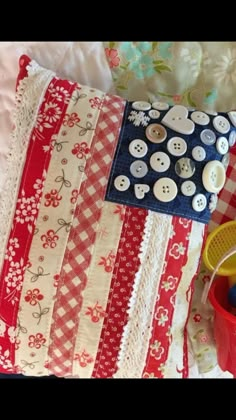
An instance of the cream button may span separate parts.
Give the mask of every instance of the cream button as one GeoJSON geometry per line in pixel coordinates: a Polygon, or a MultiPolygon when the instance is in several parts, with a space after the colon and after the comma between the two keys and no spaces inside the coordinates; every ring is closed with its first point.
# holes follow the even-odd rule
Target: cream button
{"type": "Polygon", "coordinates": [[[173,137],[168,141],[167,146],[167,148],[170,154],[171,154],[174,156],[182,156],[187,150],[187,145],[185,141],[185,140],[180,137],[173,137]]]}
{"type": "Polygon", "coordinates": [[[224,117],[220,115],[217,115],[213,120],[213,125],[216,130],[220,133],[222,134],[226,134],[230,129],[230,124],[228,120],[224,117]]]}
{"type": "Polygon", "coordinates": [[[181,185],[181,191],[183,195],[187,196],[191,196],[195,194],[196,190],[196,186],[194,182],[190,180],[185,180],[181,185]]]}
{"type": "Polygon", "coordinates": [[[116,177],[114,181],[114,185],[117,190],[122,192],[128,190],[128,189],[130,185],[130,181],[128,177],[124,175],[120,175],[116,177]]]}
{"type": "Polygon", "coordinates": [[[136,139],[132,141],[131,142],[129,145],[129,152],[133,157],[137,158],[141,158],[145,156],[147,154],[148,150],[147,144],[142,140],[140,139],[136,139]]]}
{"type": "Polygon", "coordinates": [[[228,112],[228,115],[232,124],[233,124],[235,128],[236,126],[236,111],[232,111],[228,112]]]}
{"type": "Polygon", "coordinates": [[[207,203],[207,199],[206,199],[205,195],[201,194],[197,194],[193,197],[192,202],[192,206],[195,211],[199,212],[203,211],[206,207],[207,203]]]}
{"type": "Polygon", "coordinates": [[[132,108],[139,111],[147,111],[151,109],[151,104],[145,101],[135,101],[134,103],[133,101],[132,108]]]}
{"type": "Polygon", "coordinates": [[[229,148],[229,144],[227,138],[222,136],[223,137],[219,137],[216,142],[216,148],[219,154],[220,153],[222,155],[226,154],[228,152],[229,148]]]}
{"type": "Polygon", "coordinates": [[[147,174],[148,170],[147,164],[143,161],[139,160],[135,160],[130,166],[130,171],[133,176],[137,178],[142,178],[147,174]]]}
{"type": "Polygon", "coordinates": [[[166,177],[163,177],[156,181],[153,188],[153,193],[154,195],[159,201],[164,202],[169,202],[173,200],[176,196],[178,191],[176,183],[170,178],[166,177]]]}
{"type": "Polygon", "coordinates": [[[150,124],[146,129],[145,133],[148,140],[152,142],[153,143],[162,143],[166,138],[167,134],[166,130],[162,125],[158,124],[150,124]]]}
{"type": "Polygon", "coordinates": [[[236,131],[234,130],[233,132],[232,130],[229,136],[229,140],[228,140],[229,142],[229,146],[232,147],[235,145],[236,139],[236,131]]]}
{"type": "Polygon", "coordinates": [[[151,109],[148,114],[149,114],[149,117],[153,119],[158,119],[160,116],[160,112],[158,110],[152,109],[151,109]]]}
{"type": "Polygon", "coordinates": [[[223,157],[221,161],[225,169],[226,170],[229,164],[230,160],[230,154],[228,153],[226,153],[223,157]]]}
{"type": "Polygon", "coordinates": [[[214,144],[216,140],[216,136],[214,132],[213,131],[209,129],[204,129],[200,134],[200,138],[201,140],[204,144],[209,146],[214,144]]]}
{"type": "Polygon", "coordinates": [[[210,121],[210,119],[208,115],[203,112],[199,111],[194,111],[191,115],[191,119],[196,123],[203,126],[208,124],[210,121]]]}
{"type": "Polygon", "coordinates": [[[175,165],[175,171],[178,176],[182,178],[189,178],[194,174],[195,170],[195,163],[190,159],[185,157],[178,160],[175,165]]]}
{"type": "Polygon", "coordinates": [[[150,165],[154,171],[159,172],[165,172],[170,166],[170,159],[168,155],[166,153],[162,152],[156,152],[151,156],[150,161],[150,165]]]}
{"type": "Polygon", "coordinates": [[[134,190],[136,198],[139,199],[143,199],[146,193],[147,193],[151,190],[150,189],[149,185],[145,184],[135,184],[134,186],[134,190]]]}
{"type": "Polygon", "coordinates": [[[168,111],[162,120],[162,123],[169,128],[170,128],[182,134],[188,134],[186,135],[193,133],[195,126],[194,122],[188,118],[188,109],[185,107],[181,105],[175,105],[168,111]]]}
{"type": "Polygon", "coordinates": [[[192,156],[194,160],[199,161],[199,162],[204,160],[206,157],[206,153],[205,149],[201,146],[195,146],[192,150],[192,156]]]}
{"type": "Polygon", "coordinates": [[[217,193],[221,190],[224,185],[226,177],[225,173],[225,169],[223,165],[220,161],[214,160],[209,162],[205,165],[205,166],[202,173],[202,181],[205,189],[209,192],[213,193],[217,193]]]}
{"type": "Polygon", "coordinates": [[[153,103],[152,102],[152,107],[155,109],[160,111],[167,110],[169,109],[169,105],[168,104],[164,102],[157,101],[153,103]]]}

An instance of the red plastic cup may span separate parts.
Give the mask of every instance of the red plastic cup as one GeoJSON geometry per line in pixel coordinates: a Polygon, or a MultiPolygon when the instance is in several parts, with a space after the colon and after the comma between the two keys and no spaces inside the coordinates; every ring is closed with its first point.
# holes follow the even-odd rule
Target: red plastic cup
{"type": "Polygon", "coordinates": [[[215,311],[214,322],[214,333],[216,344],[218,364],[223,371],[228,371],[236,377],[236,316],[230,313],[230,311],[232,308],[228,302],[228,295],[229,285],[227,277],[217,277],[213,282],[209,292],[209,299],[215,311]]]}

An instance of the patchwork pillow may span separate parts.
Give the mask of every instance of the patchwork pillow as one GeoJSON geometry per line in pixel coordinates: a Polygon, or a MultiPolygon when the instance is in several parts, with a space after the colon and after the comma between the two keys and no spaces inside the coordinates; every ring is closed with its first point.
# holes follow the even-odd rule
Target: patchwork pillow
{"type": "Polygon", "coordinates": [[[5,182],[0,201],[0,235],[2,245],[0,251],[0,370],[4,373],[20,372],[29,376],[55,375],[65,377],[101,378],[114,377],[188,377],[188,354],[186,326],[193,288],[210,213],[216,205],[217,194],[224,184],[229,145],[234,143],[236,134],[235,113],[211,115],[179,106],[169,107],[166,103],[127,102],[122,99],[71,81],[59,79],[54,73],[41,67],[26,56],[20,58],[20,71],[17,83],[15,125],[5,182]]]}

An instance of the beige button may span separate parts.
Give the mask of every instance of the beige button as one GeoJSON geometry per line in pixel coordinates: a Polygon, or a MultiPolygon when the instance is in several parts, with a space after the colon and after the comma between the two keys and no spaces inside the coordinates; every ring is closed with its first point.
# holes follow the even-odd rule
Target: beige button
{"type": "Polygon", "coordinates": [[[163,177],[156,181],[153,188],[153,193],[154,195],[159,201],[164,202],[169,202],[173,200],[176,196],[178,191],[176,183],[170,178],[166,177],[163,177]]]}
{"type": "Polygon", "coordinates": [[[150,142],[151,141],[153,143],[161,143],[166,139],[167,135],[166,129],[161,125],[159,124],[150,124],[146,129],[145,134],[146,132],[146,136],[150,142]]]}
{"type": "Polygon", "coordinates": [[[191,119],[196,123],[203,126],[208,124],[210,120],[209,116],[203,112],[199,111],[194,111],[191,115],[191,119]]]}
{"type": "Polygon", "coordinates": [[[202,173],[202,181],[205,189],[209,192],[213,193],[217,193],[221,190],[224,185],[226,177],[225,173],[225,169],[223,165],[220,161],[214,160],[209,162],[205,165],[205,166],[202,173]]]}

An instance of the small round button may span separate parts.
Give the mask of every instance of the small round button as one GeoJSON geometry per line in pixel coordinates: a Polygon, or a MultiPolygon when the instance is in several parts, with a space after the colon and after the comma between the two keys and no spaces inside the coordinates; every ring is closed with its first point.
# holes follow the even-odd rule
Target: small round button
{"type": "Polygon", "coordinates": [[[187,150],[187,145],[185,140],[180,137],[173,137],[168,141],[167,146],[167,148],[170,154],[171,154],[174,156],[182,156],[187,150]]]}
{"type": "Polygon", "coordinates": [[[196,123],[203,126],[208,124],[210,121],[210,119],[208,115],[203,112],[199,111],[194,111],[191,115],[191,119],[196,123]]]}
{"type": "Polygon", "coordinates": [[[226,153],[223,157],[221,161],[221,162],[223,165],[225,169],[226,170],[229,164],[230,160],[230,154],[228,153],[226,153]]]}
{"type": "Polygon", "coordinates": [[[153,193],[156,198],[162,202],[169,202],[173,200],[176,196],[178,191],[176,183],[170,178],[166,177],[163,177],[156,181],[153,188],[153,193]]]}
{"type": "Polygon", "coordinates": [[[128,177],[124,175],[120,175],[116,177],[114,181],[114,185],[117,190],[122,192],[128,190],[128,189],[130,185],[130,181],[128,177]]]}
{"type": "Polygon", "coordinates": [[[192,206],[195,211],[199,212],[203,211],[206,207],[207,203],[207,199],[206,199],[205,195],[201,194],[197,194],[193,197],[192,202],[192,206]]]}
{"type": "Polygon", "coordinates": [[[229,141],[228,139],[229,143],[229,146],[232,147],[235,145],[236,139],[236,131],[234,130],[232,131],[231,132],[229,136],[229,141]]]}
{"type": "Polygon", "coordinates": [[[219,137],[216,142],[216,148],[219,154],[220,153],[222,155],[226,154],[228,151],[229,150],[229,146],[227,138],[222,136],[223,137],[219,137]]]}
{"type": "Polygon", "coordinates": [[[162,152],[156,152],[151,156],[150,161],[150,165],[154,171],[159,172],[165,172],[170,166],[170,159],[168,155],[166,153],[162,152]]]}
{"type": "Polygon", "coordinates": [[[223,116],[219,115],[213,119],[213,125],[216,130],[220,133],[222,134],[226,134],[230,129],[230,125],[229,121],[223,116]]]}
{"type": "Polygon", "coordinates": [[[148,114],[149,114],[149,117],[153,119],[158,119],[160,116],[160,112],[158,110],[152,109],[151,109],[148,114]]]}
{"type": "Polygon", "coordinates": [[[194,160],[199,161],[199,162],[204,160],[206,157],[206,153],[205,149],[201,146],[195,146],[192,151],[192,156],[194,160]]]}
{"type": "Polygon", "coordinates": [[[134,103],[133,101],[132,108],[139,111],[147,111],[151,109],[151,104],[145,101],[135,101],[134,103]]]}
{"type": "Polygon", "coordinates": [[[129,152],[132,156],[136,158],[140,158],[144,157],[147,153],[148,149],[147,145],[143,140],[139,139],[136,139],[132,141],[131,142],[129,145],[129,152]]]}
{"type": "Polygon", "coordinates": [[[191,196],[195,194],[196,190],[196,186],[194,182],[190,180],[187,180],[183,182],[181,186],[181,191],[183,195],[187,196],[191,196]]]}
{"type": "Polygon", "coordinates": [[[194,174],[195,170],[195,163],[190,159],[185,157],[178,160],[175,165],[175,171],[177,175],[181,178],[189,178],[194,174]]]}
{"type": "Polygon", "coordinates": [[[216,140],[216,136],[214,132],[213,131],[209,129],[204,129],[200,134],[200,138],[202,142],[206,145],[210,145],[209,146],[214,144],[216,140]]]}
{"type": "Polygon", "coordinates": [[[168,104],[164,102],[157,101],[153,103],[152,102],[152,107],[157,110],[164,111],[162,110],[167,110],[169,109],[169,105],[168,104]]]}
{"type": "Polygon", "coordinates": [[[130,167],[130,171],[133,176],[137,178],[142,178],[147,174],[148,170],[147,164],[143,161],[139,160],[137,160],[133,162],[130,167]]]}
{"type": "Polygon", "coordinates": [[[162,143],[166,138],[167,134],[166,130],[162,125],[158,124],[150,124],[146,129],[146,131],[145,132],[148,139],[150,141],[153,143],[162,143]]]}
{"type": "Polygon", "coordinates": [[[228,115],[232,124],[233,124],[235,128],[236,126],[236,111],[232,111],[228,112],[228,115]]]}
{"type": "Polygon", "coordinates": [[[226,177],[225,173],[225,169],[223,165],[220,161],[214,160],[209,162],[205,165],[205,166],[202,173],[202,181],[205,189],[209,192],[213,193],[217,193],[221,190],[224,185],[226,177]]]}

